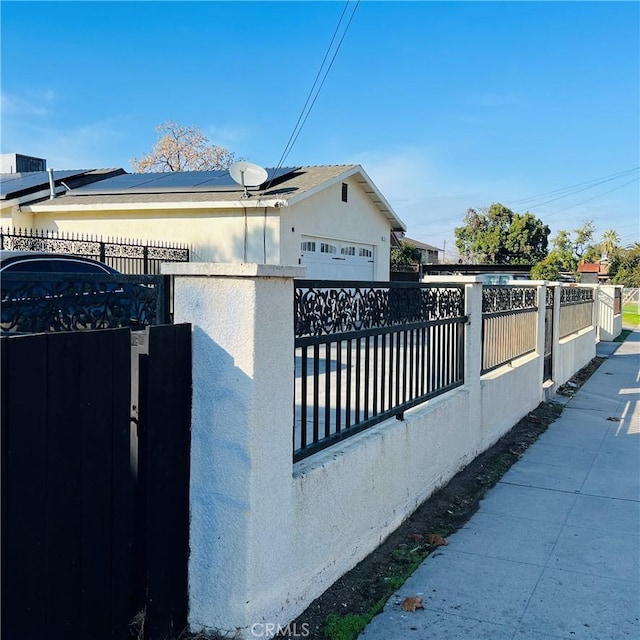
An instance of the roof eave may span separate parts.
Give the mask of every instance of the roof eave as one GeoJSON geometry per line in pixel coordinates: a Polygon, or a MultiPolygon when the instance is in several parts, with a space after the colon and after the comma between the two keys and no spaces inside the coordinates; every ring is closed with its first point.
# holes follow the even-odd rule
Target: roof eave
{"type": "MultiPolygon", "coordinates": [[[[204,201],[196,202],[187,200],[171,202],[148,201],[144,202],[95,202],[91,203],[71,202],[70,198],[63,201],[56,199],[30,205],[21,206],[23,211],[33,213],[96,211],[133,211],[156,210],[213,209],[231,209],[278,208],[287,206],[287,201],[280,199],[269,199],[251,198],[232,201],[204,201]]],[[[80,200],[79,196],[74,196],[73,200],[80,200]]]]}
{"type": "Polygon", "coordinates": [[[362,179],[357,180],[373,203],[386,218],[390,222],[392,231],[406,231],[407,227],[397,215],[394,211],[391,206],[383,196],[360,165],[354,165],[343,172],[309,189],[300,194],[286,198],[291,206],[301,200],[314,194],[322,191],[328,187],[343,181],[355,175],[360,175],[362,179]]]}

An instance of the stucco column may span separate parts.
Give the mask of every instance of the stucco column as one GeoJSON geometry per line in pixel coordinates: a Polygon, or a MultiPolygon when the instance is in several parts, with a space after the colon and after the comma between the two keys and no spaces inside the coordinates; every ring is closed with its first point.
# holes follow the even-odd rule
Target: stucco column
{"type": "Polygon", "coordinates": [[[539,387],[541,390],[541,400],[544,396],[543,390],[544,376],[545,333],[546,303],[546,292],[547,288],[546,281],[531,281],[528,286],[535,286],[537,291],[537,327],[536,350],[539,360],[539,387]]]}
{"type": "Polygon", "coordinates": [[[482,284],[479,278],[474,276],[461,278],[465,285],[465,296],[466,314],[469,318],[465,333],[465,363],[464,367],[465,385],[469,394],[469,433],[473,434],[474,442],[473,456],[481,446],[482,435],[482,399],[481,382],[482,354],[482,284]]]}
{"type": "Polygon", "coordinates": [[[174,275],[174,321],[193,324],[193,386],[190,509],[189,624],[192,631],[212,630],[228,636],[247,637],[253,624],[277,621],[288,586],[286,570],[292,520],[292,444],[294,365],[293,278],[303,276],[304,268],[246,264],[183,263],[163,265],[163,273],[174,275]]]}

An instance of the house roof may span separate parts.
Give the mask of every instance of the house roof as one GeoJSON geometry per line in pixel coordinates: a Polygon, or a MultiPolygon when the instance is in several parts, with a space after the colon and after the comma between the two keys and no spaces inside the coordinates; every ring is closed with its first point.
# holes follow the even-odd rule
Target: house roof
{"type": "Polygon", "coordinates": [[[584,263],[579,265],[578,266],[578,271],[582,273],[599,273],[600,269],[599,263],[584,263]]]}
{"type": "Polygon", "coordinates": [[[429,244],[425,243],[409,238],[405,237],[405,241],[409,242],[419,249],[430,251],[442,251],[442,249],[429,244]]]}
{"type": "Polygon", "coordinates": [[[395,246],[400,246],[402,241],[408,242],[418,249],[429,251],[443,251],[443,249],[432,245],[415,240],[406,236],[402,233],[397,233],[397,232],[393,234],[392,243],[395,246]]]}
{"type": "Polygon", "coordinates": [[[154,187],[151,176],[148,182],[127,188],[127,183],[131,184],[132,173],[102,181],[97,187],[76,190],[72,189],[65,194],[52,200],[24,207],[31,212],[113,210],[174,209],[192,208],[255,208],[288,206],[319,192],[334,184],[353,178],[390,223],[392,230],[404,231],[406,227],[360,165],[324,165],[294,168],[284,175],[262,185],[256,190],[250,191],[250,197],[245,198],[243,189],[238,184],[237,188],[196,185],[188,186],[193,173],[204,179],[200,183],[207,182],[205,174],[215,172],[183,172],[183,186],[154,187]]]}
{"type": "MultiPolygon", "coordinates": [[[[18,199],[22,202],[30,202],[50,197],[50,175],[48,171],[5,173],[0,174],[0,200],[7,201],[18,199]]],[[[54,188],[57,193],[68,191],[69,188],[74,189],[99,181],[111,178],[125,173],[124,169],[118,168],[108,168],[104,169],[82,169],[58,171],[52,171],[54,188]]]]}

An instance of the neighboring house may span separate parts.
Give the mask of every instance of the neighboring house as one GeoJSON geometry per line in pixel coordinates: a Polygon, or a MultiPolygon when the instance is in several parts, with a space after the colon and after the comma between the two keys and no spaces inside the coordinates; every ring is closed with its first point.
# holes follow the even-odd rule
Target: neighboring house
{"type": "Polygon", "coordinates": [[[307,278],[333,279],[388,280],[391,231],[405,231],[405,226],[360,165],[330,165],[268,170],[268,180],[246,196],[242,187],[231,180],[227,171],[126,174],[70,190],[58,197],[20,207],[20,216],[38,230],[53,230],[187,243],[191,246],[191,260],[224,263],[253,262],[269,264],[307,266],[307,278]]]}
{"type": "Polygon", "coordinates": [[[394,232],[392,239],[392,247],[395,246],[399,247],[403,241],[412,245],[418,249],[421,255],[420,262],[421,265],[431,265],[440,263],[439,255],[442,249],[436,247],[405,236],[404,233],[394,232]]]}
{"type": "Polygon", "coordinates": [[[608,282],[609,278],[609,267],[608,262],[601,261],[594,263],[585,263],[578,265],[578,271],[581,276],[581,284],[604,284],[608,282]]]}
{"type": "MultiPolygon", "coordinates": [[[[60,171],[44,170],[24,172],[4,172],[0,174],[0,227],[9,230],[14,228],[33,229],[33,217],[22,210],[22,206],[49,199],[53,196],[63,194],[69,190],[125,173],[124,169],[80,169],[60,171]]],[[[3,168],[5,164],[5,157],[10,156],[5,166],[11,165],[13,156],[18,158],[18,166],[22,166],[21,161],[28,157],[17,154],[2,154],[3,168]]],[[[42,166],[46,166],[46,161],[42,160],[42,166]]],[[[30,158],[35,161],[40,159],[30,158]]]]}

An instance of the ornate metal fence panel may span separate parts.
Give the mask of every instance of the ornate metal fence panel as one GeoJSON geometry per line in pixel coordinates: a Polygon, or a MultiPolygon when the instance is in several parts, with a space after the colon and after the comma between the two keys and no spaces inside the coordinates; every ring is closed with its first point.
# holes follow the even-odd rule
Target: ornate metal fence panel
{"type": "Polygon", "coordinates": [[[560,338],[564,338],[583,329],[593,326],[594,289],[590,287],[562,287],[560,294],[560,338]]]}
{"type": "Polygon", "coordinates": [[[404,411],[464,383],[464,326],[466,322],[464,286],[455,285],[438,286],[414,283],[340,282],[300,280],[295,282],[295,393],[293,439],[294,461],[301,460],[346,438],[394,416],[401,419],[404,411]]]}
{"type": "Polygon", "coordinates": [[[490,371],[530,352],[535,351],[537,335],[537,291],[535,287],[500,285],[494,286],[483,286],[482,303],[483,320],[482,333],[482,374],[490,371]]]}
{"type": "Polygon", "coordinates": [[[35,333],[123,327],[139,328],[169,322],[166,294],[166,276],[134,276],[128,275],[7,273],[2,275],[1,288],[0,327],[4,333],[35,333]]]}
{"type": "Polygon", "coordinates": [[[77,255],[99,260],[125,274],[159,274],[161,262],[188,262],[190,258],[190,250],[186,245],[163,243],[150,243],[132,240],[104,239],[87,235],[31,230],[4,230],[0,228],[0,250],[42,251],[77,255]]]}

